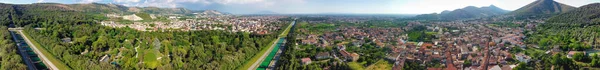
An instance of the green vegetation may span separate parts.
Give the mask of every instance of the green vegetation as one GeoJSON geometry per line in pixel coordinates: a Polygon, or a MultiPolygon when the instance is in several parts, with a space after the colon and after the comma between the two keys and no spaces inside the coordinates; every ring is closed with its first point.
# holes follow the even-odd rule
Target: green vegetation
{"type": "Polygon", "coordinates": [[[27,69],[27,67],[23,62],[22,64],[22,59],[20,55],[17,54],[17,45],[12,40],[12,38],[7,28],[8,27],[0,26],[0,65],[0,70],[23,70],[27,69]]]}
{"type": "Polygon", "coordinates": [[[531,34],[527,34],[528,37],[526,41],[528,43],[537,44],[541,47],[545,49],[553,48],[547,46],[560,46],[561,49],[566,51],[569,50],[576,50],[581,51],[589,49],[592,49],[591,45],[593,44],[597,44],[600,42],[594,42],[594,40],[597,40],[600,35],[600,26],[596,25],[582,25],[576,24],[556,23],[544,23],[546,24],[542,24],[537,27],[536,31],[531,34]]]}
{"type": "Polygon", "coordinates": [[[380,60],[378,61],[374,64],[370,66],[367,67],[366,70],[391,70],[392,68],[392,66],[388,61],[384,60],[380,60]]]}
{"type": "Polygon", "coordinates": [[[306,28],[308,32],[309,31],[311,31],[307,34],[320,34],[318,35],[325,33],[325,32],[329,32],[334,31],[338,26],[339,28],[339,25],[333,24],[321,23],[317,24],[305,22],[301,22],[297,23],[298,27],[301,28],[306,28]]]}
{"type": "MultiPolygon", "coordinates": [[[[272,45],[268,45],[266,46],[261,48],[261,50],[257,53],[258,54],[254,56],[249,60],[243,63],[245,64],[241,65],[243,66],[237,69],[237,70],[248,69],[251,67],[253,63],[258,62],[258,60],[259,60],[261,56],[259,55],[266,53],[268,50],[269,46],[270,46],[272,45]]],[[[277,39],[273,40],[272,40],[271,44],[275,43],[277,40],[277,39]]]]}
{"type": "MultiPolygon", "coordinates": [[[[290,32],[286,38],[286,39],[288,43],[285,44],[285,50],[282,54],[278,62],[279,66],[275,66],[280,70],[321,70],[326,67],[329,67],[329,69],[336,70],[349,70],[350,66],[346,63],[333,58],[325,59],[320,59],[320,61],[312,57],[321,52],[328,52],[333,50],[335,48],[331,47],[318,47],[314,45],[296,45],[295,43],[299,42],[296,37],[296,33],[301,34],[305,34],[307,33],[302,33],[301,30],[310,28],[312,24],[304,22],[299,22],[296,26],[291,28],[290,32]],[[301,60],[299,60],[303,58],[310,58],[312,59],[312,63],[305,65],[301,64],[301,60]],[[295,48],[295,47],[299,47],[300,48],[295,48]],[[303,49],[298,49],[301,48],[303,49]]],[[[320,30],[322,29],[318,29],[316,30],[320,30]]],[[[335,53],[330,53],[333,54],[335,53]]]]}
{"type": "Polygon", "coordinates": [[[31,43],[33,43],[33,46],[34,44],[37,49],[38,47],[38,49],[41,53],[42,54],[47,57],[48,60],[52,63],[58,68],[64,70],[66,70],[71,69],[71,68],[57,58],[56,57],[58,56],[55,56],[46,50],[48,50],[48,49],[44,47],[43,47],[35,40],[31,40],[33,39],[28,33],[22,32],[24,33],[23,35],[29,39],[30,39],[31,43]]]}
{"type": "Polygon", "coordinates": [[[480,18],[484,17],[488,17],[493,16],[500,15],[510,12],[497,7],[493,5],[485,7],[484,7],[482,7],[468,6],[464,8],[458,9],[451,11],[444,11],[438,14],[439,13],[435,13],[418,15],[412,18],[404,18],[404,20],[424,20],[429,21],[434,20],[450,20],[469,19],[480,18]]]}
{"type": "Polygon", "coordinates": [[[404,66],[402,69],[403,70],[426,70],[426,67],[422,65],[418,62],[412,61],[405,61],[404,66]]]}
{"type": "Polygon", "coordinates": [[[415,26],[414,28],[409,31],[407,31],[409,39],[408,37],[409,42],[410,41],[421,42],[421,41],[426,42],[431,42],[431,40],[435,38],[435,34],[437,34],[437,32],[427,32],[425,29],[427,28],[424,26],[415,26]]]}
{"type": "Polygon", "coordinates": [[[220,31],[204,31],[182,32],[142,32],[127,28],[108,28],[97,25],[72,25],[68,29],[59,24],[50,26],[43,30],[35,30],[28,27],[25,31],[41,44],[48,45],[55,45],[54,47],[48,46],[41,46],[53,51],[51,52],[58,57],[68,65],[74,69],[111,69],[117,65],[124,69],[210,69],[235,69],[242,66],[243,63],[255,55],[259,49],[270,44],[270,40],[275,39],[277,34],[263,35],[252,35],[248,33],[232,33],[220,31]],[[99,58],[105,55],[112,55],[111,58],[119,56],[119,59],[110,59],[111,62],[98,62],[99,58]],[[74,38],[73,43],[64,43],[59,40],[63,38],[74,38]],[[156,49],[158,53],[143,53],[142,49],[156,49]],[[170,55],[174,57],[162,57],[162,59],[155,61],[157,56],[152,56],[153,54],[162,55],[170,55]],[[143,59],[145,65],[137,65],[143,59]],[[139,47],[136,53],[135,47],[139,47]],[[137,58],[135,54],[140,54],[137,58]],[[113,62],[117,64],[108,64],[113,62]],[[152,41],[156,39],[159,41],[152,41]],[[83,50],[89,50],[87,52],[83,50]]]}
{"type": "Polygon", "coordinates": [[[145,53],[143,59],[144,64],[149,68],[155,68],[159,66],[158,63],[159,63],[157,59],[158,55],[157,57],[158,53],[157,55],[156,52],[153,50],[149,50],[145,51],[145,53]]]}
{"type": "Polygon", "coordinates": [[[136,13],[135,15],[143,19],[144,20],[152,20],[151,16],[149,14],[145,13],[136,13]]]}
{"type": "MultiPolygon", "coordinates": [[[[238,68],[238,70],[243,69],[249,69],[252,65],[254,63],[258,62],[258,61],[262,55],[262,54],[267,53],[267,51],[270,49],[268,48],[274,44],[276,44],[275,41],[276,43],[279,39],[280,38],[275,38],[277,39],[271,40],[273,41],[268,44],[270,45],[266,45],[262,48],[261,49],[257,54],[257,55],[254,56],[249,60],[245,62],[244,63],[242,66],[243,67],[238,68]]],[[[290,31],[292,25],[290,25],[286,27],[286,29],[278,36],[284,35],[284,32],[286,36],[290,31]]]]}
{"type": "Polygon", "coordinates": [[[491,24],[488,24],[488,25],[496,27],[510,27],[513,28],[520,27],[524,26],[520,24],[516,24],[511,22],[495,22],[491,24]]]}
{"type": "MultiPolygon", "coordinates": [[[[103,69],[112,70],[118,68],[126,70],[145,69],[182,69],[186,70],[190,69],[197,70],[229,70],[239,68],[245,62],[255,55],[261,48],[270,44],[271,40],[276,38],[278,34],[258,35],[247,33],[234,33],[222,31],[163,32],[143,32],[128,28],[110,28],[98,25],[97,21],[106,20],[112,20],[105,17],[101,13],[116,12],[114,11],[94,11],[107,9],[121,11],[129,8],[122,6],[112,6],[104,4],[85,4],[65,5],[67,8],[54,6],[64,4],[39,3],[41,4],[24,4],[20,5],[0,4],[1,13],[6,13],[0,16],[0,25],[6,25],[13,24],[19,27],[25,27],[24,32],[45,55],[50,58],[56,59],[49,59],[61,68],[71,68],[75,70],[92,69],[103,69]],[[155,49],[156,53],[144,53],[144,49],[155,49]],[[111,56],[105,61],[99,61],[102,56],[111,56]],[[72,38],[72,43],[61,41],[66,38],[72,38]],[[42,30],[36,30],[32,28],[46,28],[42,30]],[[156,57],[163,57],[160,59],[156,59],[156,57]],[[167,55],[172,57],[165,57],[167,55]],[[142,64],[138,63],[146,62],[142,64]]],[[[177,13],[177,11],[163,11],[167,9],[156,8],[153,13],[161,13],[166,12],[173,13],[177,13]]],[[[159,17],[151,21],[162,21],[167,19],[159,17]]],[[[142,11],[147,11],[151,8],[136,8],[142,11]]],[[[145,18],[150,18],[145,14],[137,14],[145,18]]],[[[119,22],[133,22],[131,21],[116,21],[119,22]]],[[[180,9],[179,11],[187,11],[184,9],[180,9]]],[[[133,13],[123,13],[127,15],[133,13]]]]}
{"type": "Polygon", "coordinates": [[[349,65],[350,69],[355,70],[365,70],[363,66],[363,64],[356,62],[348,62],[348,67],[349,65]]]}
{"type": "Polygon", "coordinates": [[[546,22],[559,23],[573,23],[582,24],[595,25],[600,24],[600,12],[596,12],[599,11],[600,11],[600,3],[595,3],[593,4],[589,4],[576,9],[559,15],[553,17],[547,20],[549,21],[546,22]]]}
{"type": "Polygon", "coordinates": [[[573,56],[573,59],[577,61],[584,61],[588,59],[586,55],[585,57],[585,54],[581,52],[577,52],[579,53],[575,53],[573,56]]]}

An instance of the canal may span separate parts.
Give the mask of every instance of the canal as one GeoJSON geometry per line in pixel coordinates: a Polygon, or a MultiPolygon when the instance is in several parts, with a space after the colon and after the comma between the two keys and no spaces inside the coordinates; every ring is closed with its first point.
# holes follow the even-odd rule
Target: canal
{"type": "Polygon", "coordinates": [[[23,37],[21,35],[14,31],[10,31],[11,35],[12,35],[13,39],[16,43],[19,51],[17,52],[21,55],[22,59],[27,66],[29,70],[48,70],[48,68],[46,66],[40,59],[37,55],[29,46],[25,41],[23,37]]]}

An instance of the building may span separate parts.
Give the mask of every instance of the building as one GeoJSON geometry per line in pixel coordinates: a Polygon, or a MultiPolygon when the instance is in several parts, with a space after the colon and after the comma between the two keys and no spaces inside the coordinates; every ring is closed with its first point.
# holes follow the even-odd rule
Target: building
{"type": "Polygon", "coordinates": [[[326,52],[320,52],[322,53],[318,53],[315,57],[317,60],[320,59],[326,59],[331,58],[330,53],[326,52]]]}
{"type": "Polygon", "coordinates": [[[301,61],[302,64],[306,65],[311,63],[313,61],[309,58],[302,58],[301,61]]]}
{"type": "Polygon", "coordinates": [[[516,54],[515,57],[518,61],[522,62],[527,63],[530,61],[531,57],[528,56],[523,54],[524,53],[518,53],[520,54],[516,54]]]}
{"type": "Polygon", "coordinates": [[[345,59],[347,61],[355,61],[359,59],[360,55],[359,55],[356,53],[349,53],[346,51],[345,50],[341,50],[340,53],[345,59]]]}

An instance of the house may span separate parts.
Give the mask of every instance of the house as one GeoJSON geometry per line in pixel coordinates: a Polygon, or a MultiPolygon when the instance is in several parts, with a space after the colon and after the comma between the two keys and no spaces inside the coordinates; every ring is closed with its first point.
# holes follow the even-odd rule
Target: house
{"type": "Polygon", "coordinates": [[[73,43],[71,38],[65,38],[61,39],[63,41],[61,42],[69,43],[73,43]]]}
{"type": "Polygon", "coordinates": [[[388,54],[386,57],[386,59],[393,61],[396,61],[399,56],[400,58],[400,53],[390,53],[392,54],[388,54]]]}
{"type": "Polygon", "coordinates": [[[331,58],[330,54],[327,52],[320,52],[322,53],[318,53],[315,57],[317,59],[324,59],[331,58]]]}
{"type": "Polygon", "coordinates": [[[306,65],[311,63],[312,62],[310,58],[302,58],[301,61],[302,64],[306,65]]]}
{"type": "Polygon", "coordinates": [[[523,54],[524,53],[519,53],[515,55],[515,58],[521,62],[528,63],[530,61],[531,57],[528,56],[523,54]]]}
{"type": "Polygon", "coordinates": [[[502,68],[498,65],[496,65],[494,66],[488,70],[502,70],[502,68]]]}
{"type": "Polygon", "coordinates": [[[354,61],[358,60],[360,55],[359,55],[356,53],[350,53],[344,50],[341,50],[340,53],[345,59],[347,61],[354,61]]]}
{"type": "Polygon", "coordinates": [[[359,59],[360,55],[356,53],[352,53],[351,56],[352,60],[351,58],[352,61],[357,61],[359,59]]]}

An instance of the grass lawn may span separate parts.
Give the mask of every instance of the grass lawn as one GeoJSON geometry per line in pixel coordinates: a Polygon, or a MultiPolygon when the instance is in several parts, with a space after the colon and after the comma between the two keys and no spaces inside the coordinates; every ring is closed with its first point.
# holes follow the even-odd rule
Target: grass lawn
{"type": "Polygon", "coordinates": [[[380,60],[378,61],[372,65],[369,66],[365,69],[368,70],[391,70],[392,69],[392,65],[388,63],[389,62],[384,60],[380,60]]]}
{"type": "Polygon", "coordinates": [[[348,62],[348,66],[353,70],[365,70],[362,64],[357,62],[348,62]]]}
{"type": "Polygon", "coordinates": [[[143,59],[145,66],[149,68],[156,68],[158,65],[157,56],[156,52],[152,52],[155,50],[146,50],[151,52],[146,52],[143,59]]]}
{"type": "Polygon", "coordinates": [[[34,44],[37,49],[38,47],[38,49],[42,54],[43,52],[42,56],[43,54],[46,58],[47,56],[48,61],[49,59],[51,63],[55,65],[58,69],[63,70],[70,70],[70,67],[69,67],[61,61],[55,57],[55,56],[50,53],[38,43],[37,42],[36,40],[33,40],[33,38],[28,36],[25,32],[22,32],[25,37],[27,37],[28,40],[29,38],[32,44],[33,42],[33,46],[34,44]]]}

